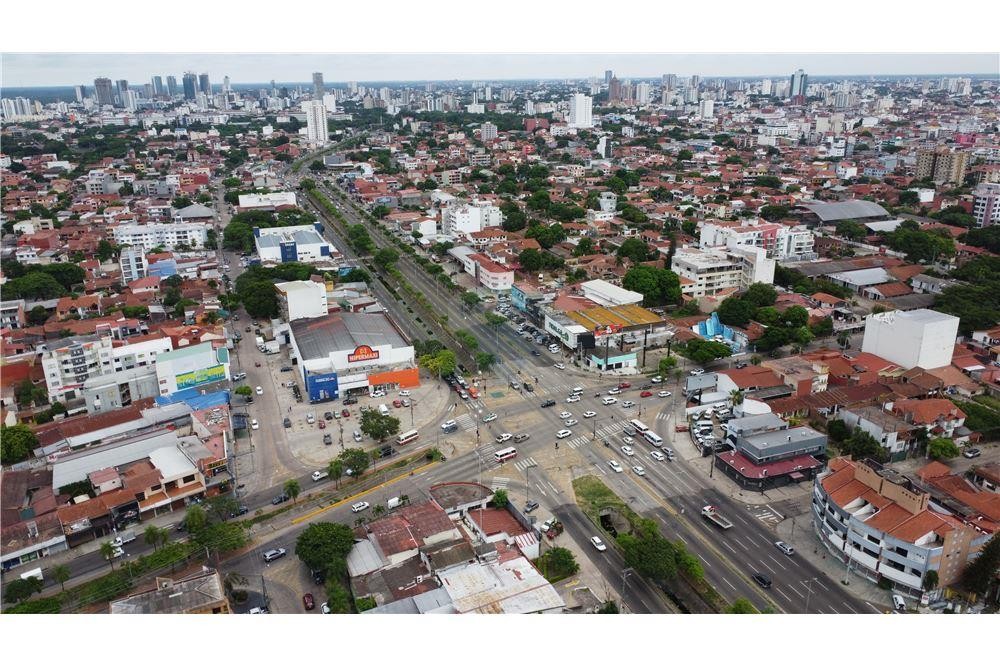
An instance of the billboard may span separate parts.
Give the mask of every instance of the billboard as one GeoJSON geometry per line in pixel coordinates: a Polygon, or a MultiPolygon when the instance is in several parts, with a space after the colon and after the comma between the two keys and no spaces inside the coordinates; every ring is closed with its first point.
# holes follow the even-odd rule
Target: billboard
{"type": "Polygon", "coordinates": [[[222,363],[214,366],[183,373],[175,376],[178,391],[192,387],[211,382],[221,381],[226,379],[225,367],[222,363]]]}
{"type": "Polygon", "coordinates": [[[379,358],[380,353],[367,345],[360,345],[355,348],[354,352],[348,355],[347,358],[348,363],[363,361],[375,360],[379,358]]]}
{"type": "Polygon", "coordinates": [[[310,402],[318,402],[336,399],[340,396],[338,378],[337,373],[317,374],[309,373],[306,377],[306,387],[310,402]]]}

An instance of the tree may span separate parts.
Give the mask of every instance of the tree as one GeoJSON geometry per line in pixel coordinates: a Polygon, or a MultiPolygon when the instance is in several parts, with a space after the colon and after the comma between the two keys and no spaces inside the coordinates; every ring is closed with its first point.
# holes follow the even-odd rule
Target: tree
{"type": "Polygon", "coordinates": [[[644,240],[633,237],[624,241],[616,253],[617,257],[630,259],[633,263],[638,264],[649,260],[649,248],[644,240]]]}
{"type": "Polygon", "coordinates": [[[595,250],[594,244],[592,239],[588,237],[582,237],[579,241],[573,251],[573,256],[578,257],[593,254],[595,250]]]}
{"type": "Polygon", "coordinates": [[[996,532],[983,547],[978,556],[971,563],[967,565],[962,577],[962,583],[965,588],[974,593],[981,595],[985,594],[994,581],[1000,568],[1000,532],[996,532]]]}
{"type": "Polygon", "coordinates": [[[691,339],[685,346],[685,354],[693,361],[699,364],[705,364],[716,359],[728,357],[732,354],[732,350],[728,345],[714,341],[710,341],[699,339],[691,339]]]}
{"type": "Polygon", "coordinates": [[[251,396],[253,394],[253,390],[247,385],[242,385],[233,390],[235,394],[242,396],[247,397],[251,396]]]}
{"type": "Polygon", "coordinates": [[[237,587],[246,585],[249,583],[247,578],[241,574],[235,571],[230,571],[223,580],[223,584],[224,590],[227,596],[232,597],[237,587]]]}
{"type": "Polygon", "coordinates": [[[208,517],[203,507],[199,505],[192,505],[187,509],[183,522],[188,533],[193,534],[197,534],[208,525],[208,517]]]}
{"type": "Polygon", "coordinates": [[[27,314],[26,318],[29,325],[36,326],[44,324],[50,317],[49,312],[41,305],[34,306],[27,314]]]}
{"type": "Polygon", "coordinates": [[[344,471],[344,464],[342,460],[338,459],[332,459],[328,465],[328,473],[330,477],[334,479],[337,488],[339,488],[339,480],[343,477],[344,471]]]}
{"type": "Polygon", "coordinates": [[[457,367],[457,358],[453,351],[446,349],[441,349],[435,353],[422,355],[418,360],[419,365],[439,377],[453,373],[457,367]]]}
{"type": "Polygon", "coordinates": [[[98,244],[97,252],[97,256],[101,263],[105,262],[119,254],[120,249],[106,240],[102,239],[98,244]]]}
{"type": "Polygon", "coordinates": [[[742,298],[748,302],[756,308],[767,306],[771,306],[776,302],[777,296],[777,292],[772,285],[764,283],[753,283],[747,290],[742,298]]]}
{"type": "Polygon", "coordinates": [[[344,466],[346,466],[346,472],[350,477],[359,478],[368,467],[370,463],[369,457],[363,449],[357,448],[348,448],[339,454],[339,458],[343,461],[344,466]]]}
{"type": "Polygon", "coordinates": [[[497,358],[493,354],[486,352],[477,352],[475,355],[475,360],[478,368],[484,371],[488,370],[494,366],[497,360],[497,358]]]}
{"type": "Polygon", "coordinates": [[[309,165],[309,170],[315,173],[325,171],[325,166],[322,160],[312,160],[309,165]]]}
{"type": "Polygon", "coordinates": [[[729,397],[731,402],[733,406],[742,405],[744,398],[744,392],[739,389],[734,389],[729,392],[729,397]]]}
{"type": "Polygon", "coordinates": [[[854,220],[846,220],[838,222],[835,228],[836,234],[852,241],[861,241],[869,234],[866,228],[854,220]]]}
{"type": "Polygon", "coordinates": [[[34,449],[39,446],[38,438],[28,425],[19,424],[12,426],[0,425],[0,464],[9,465],[23,461],[30,457],[34,449]]]}
{"type": "Polygon", "coordinates": [[[759,212],[761,217],[772,222],[780,219],[784,217],[788,214],[789,210],[788,206],[778,205],[764,205],[759,212]]]}
{"type": "Polygon", "coordinates": [[[717,310],[719,319],[723,324],[745,328],[752,318],[756,309],[749,301],[736,297],[728,297],[722,301],[717,310]]]}
{"type": "Polygon", "coordinates": [[[399,431],[400,420],[390,415],[382,415],[376,410],[371,409],[362,411],[360,431],[381,443],[385,441],[389,436],[397,434],[399,431]]]}
{"type": "Polygon", "coordinates": [[[204,504],[207,512],[214,514],[218,521],[223,521],[235,515],[239,508],[239,504],[236,499],[228,495],[217,495],[207,500],[204,504]]]}
{"type": "Polygon", "coordinates": [[[918,206],[920,202],[919,193],[914,190],[905,190],[899,194],[897,202],[901,206],[918,206]]]}
{"type": "Polygon", "coordinates": [[[465,305],[469,307],[473,307],[480,303],[481,299],[477,294],[471,291],[466,291],[462,293],[460,298],[465,305]]]}
{"type": "Polygon", "coordinates": [[[327,581],[326,588],[328,599],[328,603],[331,613],[338,614],[347,614],[351,612],[350,599],[350,594],[339,581],[331,578],[327,581]]]}
{"type": "Polygon", "coordinates": [[[502,508],[506,507],[509,501],[507,491],[504,489],[495,489],[493,496],[493,501],[494,506],[498,508],[502,508]]]}
{"type": "Polygon", "coordinates": [[[677,571],[675,547],[661,535],[655,521],[643,518],[637,521],[631,534],[620,534],[617,539],[625,555],[625,561],[627,565],[634,568],[640,574],[655,580],[662,581],[673,578],[677,571]]]}
{"type": "Polygon", "coordinates": [[[745,598],[739,598],[726,608],[725,613],[730,614],[756,614],[760,612],[745,598]]]}
{"type": "Polygon", "coordinates": [[[152,523],[145,528],[143,535],[144,535],[144,542],[148,545],[153,546],[154,552],[157,551],[161,541],[161,532],[167,532],[152,523]]]}
{"type": "Polygon", "coordinates": [[[928,458],[938,460],[954,458],[960,454],[960,450],[953,440],[949,438],[941,437],[930,439],[927,444],[927,454],[928,458]]]}
{"type": "Polygon", "coordinates": [[[832,419],[827,424],[827,432],[829,437],[836,442],[842,442],[848,439],[851,434],[851,430],[842,419],[832,419]]]}
{"type": "Polygon", "coordinates": [[[23,579],[19,578],[12,579],[7,585],[5,589],[5,601],[16,603],[29,599],[33,595],[42,591],[43,587],[43,583],[40,578],[32,576],[23,579]]]}
{"type": "Polygon", "coordinates": [[[931,591],[937,588],[939,580],[939,576],[937,570],[928,570],[924,575],[922,587],[924,591],[931,591]]]}
{"type": "Polygon", "coordinates": [[[349,554],[354,544],[353,532],[350,527],[340,523],[318,522],[309,525],[299,536],[296,542],[295,553],[306,566],[313,570],[320,570],[329,576],[328,568],[335,559],[339,558],[343,559],[349,554]]]}
{"type": "Polygon", "coordinates": [[[551,581],[564,578],[572,575],[578,572],[580,568],[572,552],[568,549],[561,547],[555,547],[548,550],[543,556],[539,558],[539,568],[546,577],[551,581]]]}
{"type": "Polygon", "coordinates": [[[301,486],[297,479],[288,479],[283,486],[283,490],[285,494],[292,498],[294,504],[301,491],[301,486]]]}
{"type": "Polygon", "coordinates": [[[372,210],[372,216],[378,219],[382,219],[389,214],[391,210],[388,206],[382,205],[376,205],[372,210]]]}
{"type": "Polygon", "coordinates": [[[69,567],[63,563],[52,568],[51,575],[60,585],[63,592],[65,592],[65,584],[71,577],[71,573],[69,567]]]}
{"type": "Polygon", "coordinates": [[[114,570],[114,557],[115,549],[109,540],[100,544],[100,551],[102,557],[108,561],[112,571],[114,570]]]}
{"type": "Polygon", "coordinates": [[[671,271],[648,266],[641,265],[630,268],[622,282],[624,288],[641,293],[644,297],[643,306],[654,306],[678,303],[680,299],[680,284],[678,276],[671,271]]]}
{"type": "Polygon", "coordinates": [[[677,363],[676,357],[672,356],[661,357],[658,363],[657,370],[658,374],[664,377],[668,376],[672,369],[676,367],[677,363]]]}
{"type": "Polygon", "coordinates": [[[384,269],[387,269],[396,263],[399,259],[400,255],[398,251],[393,248],[382,248],[375,252],[373,259],[374,263],[384,269]]]}
{"type": "Polygon", "coordinates": [[[853,460],[862,460],[867,458],[871,458],[880,462],[884,462],[888,460],[888,455],[886,451],[874,437],[859,428],[855,428],[851,436],[841,444],[845,453],[849,454],[853,460]]]}

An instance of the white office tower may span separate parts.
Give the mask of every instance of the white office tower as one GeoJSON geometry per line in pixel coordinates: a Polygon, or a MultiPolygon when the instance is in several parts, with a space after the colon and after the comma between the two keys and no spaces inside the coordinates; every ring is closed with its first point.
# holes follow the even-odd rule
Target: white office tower
{"type": "Polygon", "coordinates": [[[701,100],[699,107],[699,117],[702,119],[710,119],[714,117],[714,101],[709,99],[701,100]]]}
{"type": "Polygon", "coordinates": [[[481,140],[484,142],[489,142],[496,139],[498,135],[498,127],[494,124],[486,121],[481,127],[481,140]]]}
{"type": "Polygon", "coordinates": [[[570,99],[570,126],[577,128],[589,128],[593,127],[592,112],[592,98],[581,93],[576,93],[570,99]]]}
{"type": "Polygon", "coordinates": [[[760,84],[760,94],[766,96],[770,96],[772,93],[772,81],[769,79],[763,79],[760,84]]]}
{"type": "Polygon", "coordinates": [[[322,96],[322,101],[325,108],[328,113],[338,113],[337,102],[337,98],[336,94],[332,93],[327,93],[322,96]]]}
{"type": "Polygon", "coordinates": [[[651,87],[649,83],[641,82],[636,85],[636,102],[640,105],[645,105],[649,104],[651,97],[651,87]]]}
{"type": "Polygon", "coordinates": [[[524,113],[527,115],[533,115],[535,112],[535,106],[533,100],[526,100],[524,106],[524,113]]]}
{"type": "Polygon", "coordinates": [[[322,101],[315,100],[311,101],[303,102],[302,107],[306,115],[307,127],[307,139],[310,144],[322,146],[328,143],[328,128],[326,116],[326,109],[322,101]]]}
{"type": "Polygon", "coordinates": [[[596,148],[596,152],[603,158],[608,158],[608,144],[606,136],[601,136],[597,144],[596,148]]]}

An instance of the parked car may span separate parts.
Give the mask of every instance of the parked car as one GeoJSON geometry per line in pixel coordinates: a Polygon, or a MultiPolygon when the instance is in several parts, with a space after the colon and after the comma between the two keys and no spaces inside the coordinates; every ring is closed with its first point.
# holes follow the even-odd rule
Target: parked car
{"type": "Polygon", "coordinates": [[[663,377],[658,375],[651,378],[650,381],[653,384],[659,384],[659,383],[663,382],[663,377]]]}
{"type": "Polygon", "coordinates": [[[556,363],[554,367],[559,370],[564,370],[565,368],[565,364],[561,363],[556,363]]]}
{"type": "Polygon", "coordinates": [[[617,388],[620,389],[627,389],[631,387],[631,383],[627,382],[624,381],[619,383],[617,388]]]}
{"type": "Polygon", "coordinates": [[[971,448],[966,448],[963,452],[963,456],[970,459],[978,457],[981,455],[981,450],[977,448],[973,447],[971,448]]]}
{"type": "Polygon", "coordinates": [[[347,418],[350,417],[351,412],[347,409],[342,409],[340,414],[343,418],[347,418]]]}
{"type": "Polygon", "coordinates": [[[255,392],[258,396],[263,395],[263,388],[260,386],[256,386],[255,391],[255,392]]]}
{"type": "Polygon", "coordinates": [[[643,391],[640,393],[640,397],[644,398],[652,396],[652,392],[647,390],[648,391],[643,391]]]}
{"type": "Polygon", "coordinates": [[[596,416],[596,412],[588,410],[584,412],[582,416],[585,418],[592,418],[596,416]]]}
{"type": "Polygon", "coordinates": [[[354,513],[359,513],[369,508],[370,504],[366,501],[361,501],[354,503],[351,507],[351,511],[354,513]]]}
{"type": "Polygon", "coordinates": [[[577,419],[573,418],[565,420],[564,425],[564,426],[569,427],[573,426],[579,423],[577,419]]]}
{"type": "Polygon", "coordinates": [[[556,433],[556,437],[560,439],[566,438],[572,435],[572,431],[568,429],[561,429],[556,433]]]}
{"type": "Polygon", "coordinates": [[[290,499],[286,493],[282,493],[272,499],[271,504],[274,505],[278,505],[283,503],[290,499]]]}
{"type": "Polygon", "coordinates": [[[689,373],[690,376],[697,376],[701,375],[705,373],[705,370],[701,368],[694,368],[696,369],[692,369],[689,373]]]}
{"type": "Polygon", "coordinates": [[[408,390],[399,390],[398,395],[402,397],[407,397],[411,396],[411,392],[408,390]]]}
{"type": "Polygon", "coordinates": [[[519,433],[514,436],[514,442],[519,443],[524,441],[530,438],[530,434],[526,433],[519,433]]]}
{"type": "Polygon", "coordinates": [[[328,433],[323,435],[323,444],[326,445],[332,445],[332,438],[331,434],[328,433]]]}
{"type": "Polygon", "coordinates": [[[256,419],[252,419],[250,423],[251,429],[254,430],[258,430],[259,428],[259,423],[256,419]]]}
{"type": "Polygon", "coordinates": [[[539,507],[539,503],[530,499],[524,507],[524,513],[530,513],[539,507]]]}
{"type": "Polygon", "coordinates": [[[324,429],[326,428],[326,424],[325,420],[319,420],[317,424],[317,425],[319,429],[324,429]]]}
{"type": "Polygon", "coordinates": [[[402,406],[402,401],[399,399],[394,399],[392,403],[393,407],[397,408],[401,408],[402,406]]]}
{"type": "Polygon", "coordinates": [[[303,596],[303,604],[306,611],[314,610],[315,605],[314,598],[311,593],[305,593],[303,596]]]}
{"type": "Polygon", "coordinates": [[[662,390],[657,393],[658,398],[664,398],[672,396],[670,391],[662,390]]]}
{"type": "Polygon", "coordinates": [[[572,413],[564,410],[559,414],[559,418],[562,419],[567,419],[571,417],[572,417],[572,413]]]}
{"type": "Polygon", "coordinates": [[[283,424],[284,428],[290,428],[292,425],[290,418],[286,417],[283,420],[283,424]]]}
{"type": "Polygon", "coordinates": [[[263,559],[267,564],[277,559],[285,556],[287,552],[284,548],[276,548],[264,552],[263,555],[263,559]]]}
{"type": "Polygon", "coordinates": [[[334,418],[334,414],[330,411],[326,411],[323,416],[325,420],[330,420],[334,418]]]}

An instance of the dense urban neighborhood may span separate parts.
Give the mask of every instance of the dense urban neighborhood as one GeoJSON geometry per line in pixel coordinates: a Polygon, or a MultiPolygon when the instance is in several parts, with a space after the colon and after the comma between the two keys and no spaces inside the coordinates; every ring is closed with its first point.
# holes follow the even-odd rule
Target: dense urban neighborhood
{"type": "Polygon", "coordinates": [[[798,69],[772,78],[665,73],[655,79],[611,71],[584,79],[341,82],[304,70],[301,83],[241,83],[220,72],[150,72],[145,82],[96,77],[71,88],[6,89],[2,97],[0,324],[0,550],[3,613],[218,614],[995,614],[1000,604],[1000,79],[995,75],[830,77],[798,69]]]}

